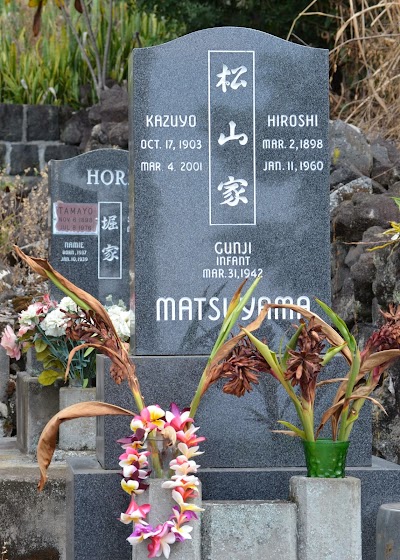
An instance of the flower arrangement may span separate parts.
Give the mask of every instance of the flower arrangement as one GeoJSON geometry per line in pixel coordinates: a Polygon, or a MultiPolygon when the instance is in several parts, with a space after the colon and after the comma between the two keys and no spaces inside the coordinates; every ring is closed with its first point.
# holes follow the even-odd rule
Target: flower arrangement
{"type": "MultiPolygon", "coordinates": [[[[92,296],[72,283],[52,268],[46,260],[27,256],[18,247],[14,247],[17,254],[36,272],[53,283],[77,304],[80,310],[79,320],[73,321],[69,331],[70,339],[79,341],[80,345],[71,350],[66,368],[66,376],[76,352],[91,348],[108,356],[111,361],[110,374],[117,384],[127,380],[139,414],[115,405],[94,401],[73,405],[61,411],[50,420],[44,429],[38,443],[37,456],[41,477],[38,487],[42,489],[47,479],[47,471],[55,449],[59,424],[72,418],[108,415],[124,415],[134,417],[130,426],[134,434],[120,441],[125,451],[119,458],[122,469],[121,487],[132,496],[127,511],[119,516],[123,523],[134,521],[134,531],[128,539],[132,545],[148,540],[149,558],[161,556],[169,557],[170,545],[190,538],[191,527],[186,524],[196,518],[196,513],[200,509],[190,501],[197,496],[198,479],[195,475],[199,466],[191,458],[199,454],[197,444],[206,439],[195,435],[198,429],[194,424],[194,418],[201,399],[206,391],[217,379],[214,373],[215,366],[225,359],[240,340],[246,336],[244,331],[229,339],[227,339],[260,279],[256,278],[241,298],[241,294],[245,281],[239,286],[229,305],[218,336],[201,377],[189,410],[180,411],[174,404],[168,412],[155,405],[145,406],[134,364],[130,360],[128,347],[121,339],[106,309],[92,296]],[[151,509],[151,504],[137,505],[135,497],[146,489],[146,481],[150,471],[147,458],[153,458],[153,470],[158,471],[157,456],[152,439],[157,433],[163,434],[172,444],[178,442],[176,455],[168,464],[174,473],[162,486],[171,490],[175,504],[168,519],[154,527],[147,523],[146,518],[151,509]]],[[[247,327],[247,333],[259,328],[264,317],[263,313],[247,327]]],[[[233,385],[243,383],[234,371],[223,376],[233,385]]]]}
{"type": "MultiPolygon", "coordinates": [[[[22,352],[27,352],[29,348],[34,348],[37,360],[43,363],[43,370],[38,377],[38,381],[43,385],[51,385],[58,379],[62,379],[66,370],[69,356],[72,350],[77,349],[74,355],[69,368],[69,378],[83,387],[87,387],[95,375],[95,360],[96,354],[91,348],[80,351],[79,346],[84,342],[77,335],[81,323],[85,315],[85,311],[78,307],[74,300],[67,296],[61,299],[59,303],[46,294],[18,314],[18,328],[16,334],[11,326],[7,325],[3,333],[0,343],[10,357],[20,359],[22,352]]],[[[121,301],[120,305],[112,305],[106,308],[118,334],[122,341],[128,341],[130,337],[131,312],[126,310],[121,301]]]]}
{"type": "Polygon", "coordinates": [[[272,375],[282,386],[290,398],[296,410],[300,423],[300,427],[283,420],[278,421],[287,429],[278,431],[311,442],[315,442],[326,423],[331,422],[333,441],[348,441],[352,429],[366,400],[370,400],[379,407],[383,408],[379,402],[371,396],[388,367],[400,357],[400,309],[392,306],[388,312],[381,312],[384,322],[383,326],[373,333],[366,342],[362,351],[343,320],[328,306],[316,299],[321,308],[331,320],[337,331],[316,314],[295,305],[281,304],[267,304],[264,310],[264,316],[273,308],[287,308],[303,316],[283,351],[276,353],[264,342],[255,337],[248,329],[242,329],[248,338],[239,341],[230,354],[219,364],[214,367],[214,378],[239,369],[243,381],[240,387],[229,385],[224,388],[225,392],[240,396],[251,389],[252,384],[257,384],[260,373],[272,375]],[[316,431],[314,424],[314,408],[317,390],[331,383],[339,383],[332,405],[324,412],[316,431]],[[349,370],[345,377],[319,381],[319,373],[337,354],[341,354],[348,363],[349,370]]]}

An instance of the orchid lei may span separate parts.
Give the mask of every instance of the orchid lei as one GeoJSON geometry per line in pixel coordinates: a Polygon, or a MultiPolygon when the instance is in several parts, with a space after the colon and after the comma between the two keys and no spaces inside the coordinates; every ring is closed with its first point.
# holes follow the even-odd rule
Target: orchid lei
{"type": "Polygon", "coordinates": [[[162,553],[165,558],[169,558],[171,544],[191,539],[190,533],[194,528],[186,524],[197,517],[196,513],[204,510],[189,501],[198,496],[199,479],[195,474],[199,466],[192,458],[201,454],[197,444],[206,439],[196,434],[199,428],[194,426],[188,410],[181,411],[173,402],[166,412],[157,405],[151,405],[142,409],[140,415],[135,415],[130,426],[133,434],[129,437],[118,440],[125,452],[119,457],[122,474],[121,486],[132,498],[125,513],[121,513],[120,519],[124,524],[134,523],[134,529],[128,540],[132,546],[148,539],[148,558],[160,557],[162,553]],[[172,459],[169,464],[170,470],[175,473],[161,485],[164,489],[172,489],[172,498],[176,502],[168,519],[154,527],[147,522],[146,518],[151,509],[150,504],[137,505],[134,497],[141,494],[149,487],[146,481],[150,474],[148,457],[152,452],[148,450],[148,436],[158,432],[170,440],[173,445],[178,441],[177,447],[181,454],[172,459]]]}

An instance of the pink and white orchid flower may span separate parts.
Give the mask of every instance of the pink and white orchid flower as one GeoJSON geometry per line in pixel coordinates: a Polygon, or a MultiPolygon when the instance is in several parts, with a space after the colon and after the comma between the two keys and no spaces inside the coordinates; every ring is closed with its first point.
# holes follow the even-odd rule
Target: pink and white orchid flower
{"type": "Polygon", "coordinates": [[[7,325],[4,330],[0,343],[2,347],[6,350],[7,355],[11,358],[18,360],[21,358],[21,349],[17,337],[14,332],[11,326],[7,325]]]}

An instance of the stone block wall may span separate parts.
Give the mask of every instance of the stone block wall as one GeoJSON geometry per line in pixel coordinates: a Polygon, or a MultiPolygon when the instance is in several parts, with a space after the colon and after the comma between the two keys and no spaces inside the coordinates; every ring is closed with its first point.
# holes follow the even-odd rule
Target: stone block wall
{"type": "Polygon", "coordinates": [[[64,127],[71,116],[71,112],[69,108],[46,105],[22,105],[0,104],[0,166],[8,175],[34,175],[38,172],[43,171],[50,159],[64,159],[78,155],[81,151],[80,146],[64,143],[61,139],[64,127]]]}
{"type": "Polygon", "coordinates": [[[52,159],[60,160],[70,158],[87,151],[102,148],[128,148],[128,93],[126,87],[115,84],[102,92],[99,103],[91,107],[73,111],[70,107],[46,105],[26,105],[0,104],[0,167],[9,175],[25,175],[32,176],[44,170],[48,162],[52,159]]]}

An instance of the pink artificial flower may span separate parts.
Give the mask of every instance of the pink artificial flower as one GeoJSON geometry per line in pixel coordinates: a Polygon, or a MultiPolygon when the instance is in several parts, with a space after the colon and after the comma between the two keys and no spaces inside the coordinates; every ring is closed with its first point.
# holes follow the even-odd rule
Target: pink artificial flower
{"type": "Polygon", "coordinates": [[[11,326],[7,325],[4,330],[0,343],[2,347],[6,350],[7,355],[11,358],[15,358],[18,361],[21,357],[21,350],[18,341],[17,337],[14,332],[11,326]]]}
{"type": "Polygon", "coordinates": [[[150,405],[142,409],[140,415],[135,415],[131,423],[131,427],[132,431],[139,429],[145,429],[151,431],[155,429],[161,429],[164,427],[165,423],[164,419],[165,415],[165,411],[158,406],[160,405],[150,405]]]}
{"type": "Polygon", "coordinates": [[[165,522],[165,523],[156,527],[154,532],[150,538],[151,541],[148,545],[148,549],[149,553],[148,558],[160,557],[163,553],[165,558],[169,558],[170,552],[170,547],[169,545],[174,543],[176,539],[176,535],[170,531],[173,525],[171,522],[165,522]]]}
{"type": "Polygon", "coordinates": [[[38,306],[38,310],[37,314],[39,315],[41,313],[47,314],[50,310],[55,309],[58,305],[56,301],[50,299],[50,295],[48,294],[44,294],[41,302],[37,302],[38,306]]]}
{"type": "Polygon", "coordinates": [[[194,427],[192,424],[188,430],[184,431],[180,431],[176,433],[177,438],[180,442],[185,443],[188,447],[192,447],[203,441],[205,441],[206,438],[202,436],[198,437],[195,434],[199,428],[200,427],[194,427]]]}
{"type": "Polygon", "coordinates": [[[19,337],[22,337],[24,334],[30,330],[34,330],[31,328],[33,327],[23,326],[21,327],[20,327],[17,333],[18,338],[19,337]]]}
{"type": "Polygon", "coordinates": [[[136,503],[133,497],[132,497],[131,501],[125,513],[121,513],[120,521],[126,524],[133,522],[137,523],[141,523],[143,525],[147,525],[144,520],[148,514],[150,512],[151,508],[150,504],[144,504],[140,506],[136,503]]]}
{"type": "Polygon", "coordinates": [[[186,411],[181,412],[178,407],[175,403],[171,403],[170,411],[166,411],[165,416],[168,425],[172,427],[177,432],[184,429],[185,425],[190,422],[191,424],[194,420],[190,418],[190,414],[189,410],[184,410],[186,411]]]}

